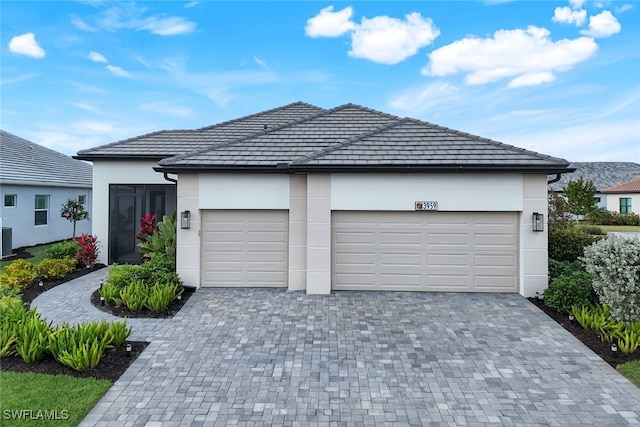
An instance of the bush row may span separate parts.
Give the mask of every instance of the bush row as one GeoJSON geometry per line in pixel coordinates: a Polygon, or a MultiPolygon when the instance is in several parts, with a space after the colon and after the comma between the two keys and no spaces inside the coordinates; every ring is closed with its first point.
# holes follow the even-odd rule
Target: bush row
{"type": "Polygon", "coordinates": [[[598,332],[602,341],[610,343],[616,343],[619,349],[625,354],[633,353],[640,345],[640,321],[632,322],[626,324],[611,317],[611,309],[607,306],[579,306],[577,305],[572,307],[571,312],[576,320],[583,328],[593,330],[598,332]]]}
{"type": "Polygon", "coordinates": [[[60,363],[81,372],[96,366],[107,349],[122,346],[131,332],[131,328],[126,326],[126,322],[115,322],[111,323],[104,321],[80,324],[73,326],[63,324],[54,328],[33,309],[27,310],[19,298],[4,297],[0,299],[0,359],[16,354],[20,356],[25,363],[31,363],[41,360],[48,354],[60,363]]]}
{"type": "Polygon", "coordinates": [[[77,266],[77,260],[69,257],[65,257],[61,259],[51,259],[47,258],[43,260],[36,266],[28,261],[21,259],[15,261],[5,267],[3,272],[0,276],[0,287],[4,288],[7,287],[11,288],[17,292],[21,292],[27,286],[37,277],[47,280],[52,280],[61,279],[71,272],[75,271],[77,266]]]}
{"type": "Polygon", "coordinates": [[[616,212],[609,211],[603,208],[599,208],[592,212],[585,217],[586,221],[592,224],[605,225],[627,225],[631,226],[640,225],[640,215],[633,213],[627,213],[623,214],[616,212]]]}

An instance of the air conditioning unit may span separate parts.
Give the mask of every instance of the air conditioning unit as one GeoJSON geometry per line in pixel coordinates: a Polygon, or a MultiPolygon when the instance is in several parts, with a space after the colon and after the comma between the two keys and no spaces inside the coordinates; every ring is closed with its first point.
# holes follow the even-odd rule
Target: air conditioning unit
{"type": "Polygon", "coordinates": [[[3,258],[12,255],[12,228],[6,227],[2,227],[2,252],[1,257],[3,258]]]}

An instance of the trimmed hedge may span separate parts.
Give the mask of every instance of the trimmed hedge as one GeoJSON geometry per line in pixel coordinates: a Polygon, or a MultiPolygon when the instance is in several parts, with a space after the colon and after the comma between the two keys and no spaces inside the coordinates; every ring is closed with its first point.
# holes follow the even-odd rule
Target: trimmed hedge
{"type": "Polygon", "coordinates": [[[573,262],[577,260],[584,255],[584,248],[603,238],[605,236],[594,236],[574,227],[567,227],[561,228],[557,227],[549,228],[549,240],[548,245],[549,257],[555,260],[573,262]]]}

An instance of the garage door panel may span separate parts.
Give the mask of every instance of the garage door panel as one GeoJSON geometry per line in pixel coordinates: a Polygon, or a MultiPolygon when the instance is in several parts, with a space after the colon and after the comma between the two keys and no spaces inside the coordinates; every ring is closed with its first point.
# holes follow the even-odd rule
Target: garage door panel
{"type": "Polygon", "coordinates": [[[206,287],[228,286],[247,287],[286,287],[288,271],[288,212],[275,210],[271,211],[257,210],[212,210],[203,212],[203,242],[202,285],[206,287]]]}
{"type": "Polygon", "coordinates": [[[517,213],[463,212],[342,212],[332,212],[332,225],[333,289],[459,291],[516,292],[518,276],[518,236],[517,213]]]}

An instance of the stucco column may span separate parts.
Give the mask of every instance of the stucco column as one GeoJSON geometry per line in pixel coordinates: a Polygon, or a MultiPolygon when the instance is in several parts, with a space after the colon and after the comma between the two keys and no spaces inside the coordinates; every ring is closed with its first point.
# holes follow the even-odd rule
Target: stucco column
{"type": "Polygon", "coordinates": [[[331,290],[331,185],[330,174],[308,174],[307,179],[307,276],[306,288],[307,294],[330,294],[331,290]]]}
{"type": "Polygon", "coordinates": [[[306,290],[307,268],[307,184],[306,175],[290,175],[289,186],[290,184],[289,217],[289,236],[288,259],[288,290],[293,291],[306,290]]]}
{"type": "Polygon", "coordinates": [[[534,297],[536,292],[542,293],[548,286],[548,213],[547,182],[547,175],[523,175],[523,210],[520,220],[520,294],[526,297],[534,297]],[[544,214],[544,232],[533,232],[533,212],[544,214]]]}
{"type": "Polygon", "coordinates": [[[177,246],[176,250],[177,260],[177,272],[184,285],[190,287],[200,287],[200,281],[201,243],[200,235],[201,223],[199,205],[199,176],[195,174],[183,174],[178,177],[177,200],[177,246]],[[181,217],[181,212],[190,211],[190,229],[181,229],[180,221],[181,217]]]}

